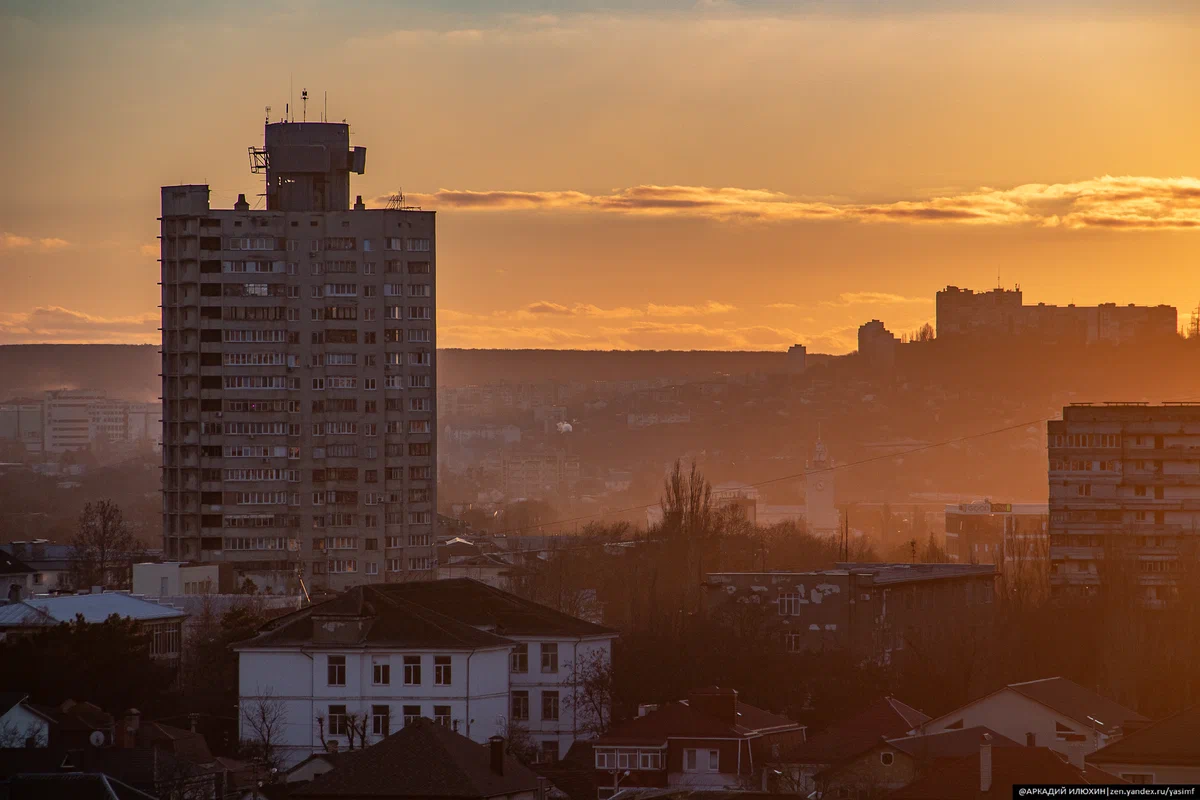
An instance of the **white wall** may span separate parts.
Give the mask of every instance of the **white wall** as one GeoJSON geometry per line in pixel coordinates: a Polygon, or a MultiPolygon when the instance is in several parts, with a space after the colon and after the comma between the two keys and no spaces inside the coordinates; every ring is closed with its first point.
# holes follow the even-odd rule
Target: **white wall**
{"type": "MultiPolygon", "coordinates": [[[[254,738],[245,717],[262,696],[270,695],[284,706],[286,718],[283,740],[285,762],[290,766],[321,750],[321,734],[315,717],[328,715],[329,705],[345,705],[348,712],[370,716],[372,704],[390,706],[390,727],[393,732],[402,726],[404,705],[420,705],[422,716],[433,717],[435,705],[448,705],[457,731],[480,743],[503,731],[503,722],[508,712],[508,648],[497,648],[470,653],[429,650],[377,650],[370,652],[348,650],[278,651],[251,650],[239,653],[239,691],[242,707],[241,738],[254,738]],[[346,660],[345,686],[328,686],[328,655],[343,655],[346,660]],[[404,655],[422,657],[421,685],[404,686],[404,655]],[[451,656],[451,683],[447,686],[435,685],[434,655],[451,656]],[[387,658],[390,666],[390,682],[387,686],[373,685],[373,657],[387,658]]],[[[347,737],[326,735],[326,741],[338,740],[342,749],[349,747],[347,737]]]]}
{"type": "Polygon", "coordinates": [[[35,747],[43,748],[49,745],[49,725],[46,719],[28,709],[23,704],[19,703],[8,710],[0,719],[0,748],[23,748],[27,739],[33,737],[35,747]]]}
{"type": "Polygon", "coordinates": [[[1056,722],[1069,727],[1073,732],[1087,735],[1083,753],[1090,753],[1109,742],[1108,738],[1086,726],[1057,713],[1011,689],[1004,689],[944,716],[925,723],[919,730],[925,734],[949,730],[948,725],[962,719],[962,727],[985,726],[1023,745],[1026,743],[1026,733],[1036,734],[1036,746],[1049,748],[1068,756],[1068,743],[1057,739],[1056,722]]]}
{"type": "Polygon", "coordinates": [[[586,664],[592,653],[600,652],[607,663],[611,664],[611,638],[589,640],[569,639],[539,639],[527,637],[511,637],[528,644],[528,673],[510,673],[511,689],[529,691],[529,720],[518,723],[528,730],[539,749],[546,740],[558,740],[558,755],[561,759],[577,738],[588,738],[584,732],[578,730],[570,697],[572,690],[570,682],[574,663],[586,664]],[[558,691],[560,699],[559,719],[555,721],[541,719],[543,691],[558,691]],[[558,672],[544,674],[541,669],[541,648],[547,642],[558,646],[558,672]]]}
{"type": "Polygon", "coordinates": [[[180,578],[181,562],[166,562],[164,563],[141,563],[133,565],[132,589],[133,593],[151,597],[183,595],[180,578]],[[163,591],[162,578],[167,578],[166,591],[163,591]]]}

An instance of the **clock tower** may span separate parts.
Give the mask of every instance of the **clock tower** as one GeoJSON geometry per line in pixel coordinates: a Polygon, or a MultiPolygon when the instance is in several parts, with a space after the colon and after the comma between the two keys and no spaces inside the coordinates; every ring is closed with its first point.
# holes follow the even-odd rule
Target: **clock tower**
{"type": "Polygon", "coordinates": [[[809,533],[820,535],[837,535],[840,527],[840,517],[835,502],[835,479],[834,462],[829,457],[828,452],[818,430],[818,437],[815,444],[812,460],[806,464],[805,474],[806,520],[809,533]]]}

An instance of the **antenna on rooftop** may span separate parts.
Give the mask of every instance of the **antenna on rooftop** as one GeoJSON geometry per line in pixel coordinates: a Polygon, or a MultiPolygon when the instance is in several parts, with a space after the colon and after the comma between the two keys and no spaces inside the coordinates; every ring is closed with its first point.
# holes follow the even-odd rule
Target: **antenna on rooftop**
{"type": "Polygon", "coordinates": [[[302,91],[302,102],[303,106],[302,117],[302,121],[306,121],[306,113],[308,94],[306,87],[302,91]]]}
{"type": "Polygon", "coordinates": [[[324,101],[323,122],[327,122],[327,89],[324,93],[324,101]]]}
{"type": "Polygon", "coordinates": [[[265,124],[270,124],[270,120],[271,106],[267,105],[265,108],[265,124]]]}

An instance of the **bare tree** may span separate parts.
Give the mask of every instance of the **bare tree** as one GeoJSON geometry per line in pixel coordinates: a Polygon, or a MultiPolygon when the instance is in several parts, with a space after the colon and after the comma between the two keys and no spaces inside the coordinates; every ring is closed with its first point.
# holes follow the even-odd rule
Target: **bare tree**
{"type": "Polygon", "coordinates": [[[606,733],[612,721],[612,708],[614,696],[614,677],[610,658],[605,650],[594,650],[576,663],[567,664],[569,671],[568,684],[573,687],[564,700],[564,704],[573,714],[577,730],[588,737],[599,737],[606,733]]]}
{"type": "Polygon", "coordinates": [[[681,461],[677,460],[664,482],[664,494],[660,500],[663,512],[662,531],[667,544],[668,568],[673,564],[683,565],[683,570],[672,571],[674,598],[679,604],[678,610],[684,615],[701,611],[702,594],[700,588],[704,581],[705,555],[716,535],[716,522],[710,485],[693,460],[688,472],[684,473],[681,461]]]}
{"type": "Polygon", "coordinates": [[[519,723],[509,720],[506,726],[505,735],[507,752],[525,764],[536,762],[538,754],[536,744],[527,728],[519,723]]]}
{"type": "Polygon", "coordinates": [[[132,562],[141,549],[125,521],[121,509],[114,503],[108,500],[102,500],[95,503],[87,503],[80,515],[78,531],[72,542],[71,575],[76,587],[105,586],[115,583],[121,588],[130,588],[132,562]]]}
{"type": "Polygon", "coordinates": [[[42,748],[48,745],[46,728],[30,722],[23,730],[16,722],[9,721],[0,726],[0,749],[35,748],[42,748]]]}
{"type": "Polygon", "coordinates": [[[367,746],[369,716],[364,713],[350,712],[345,715],[345,729],[348,742],[348,749],[353,750],[357,741],[360,748],[366,748],[367,746]]]}
{"type": "Polygon", "coordinates": [[[269,688],[265,689],[259,688],[257,697],[249,701],[242,709],[243,725],[243,732],[247,734],[242,740],[243,748],[249,753],[265,762],[269,768],[279,769],[284,765],[280,747],[283,738],[287,715],[285,703],[269,688]]]}

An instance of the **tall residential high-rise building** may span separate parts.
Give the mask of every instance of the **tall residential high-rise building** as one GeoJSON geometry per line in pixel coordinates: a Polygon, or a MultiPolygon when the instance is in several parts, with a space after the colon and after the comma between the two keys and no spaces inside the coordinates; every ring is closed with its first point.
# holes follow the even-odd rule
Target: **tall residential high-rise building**
{"type": "Polygon", "coordinates": [[[210,209],[208,185],[163,186],[161,223],[164,548],[168,559],[227,561],[262,590],[295,591],[301,578],[309,590],[434,576],[435,562],[436,465],[435,213],[404,208],[399,201],[375,210],[350,201],[350,173],[364,173],[365,148],[351,147],[346,123],[267,123],[264,148],[250,148],[252,170],[266,174],[265,210],[252,210],[243,194],[231,209],[210,209]]]}
{"type": "Polygon", "coordinates": [[[1053,595],[1091,595],[1106,584],[1122,583],[1113,587],[1152,607],[1169,601],[1186,570],[1194,577],[1200,532],[1200,403],[1157,404],[1078,404],[1065,407],[1062,420],[1048,422],[1049,482],[1050,586],[1053,595]]]}

